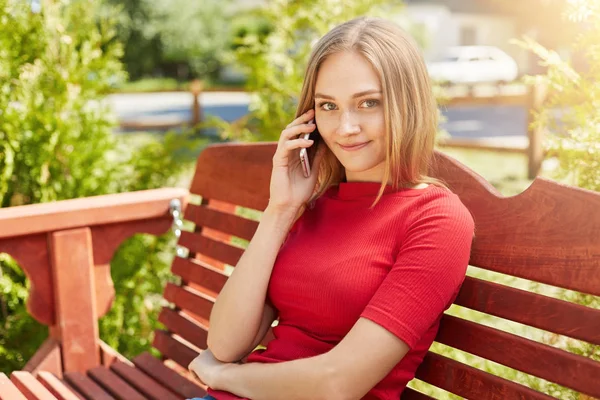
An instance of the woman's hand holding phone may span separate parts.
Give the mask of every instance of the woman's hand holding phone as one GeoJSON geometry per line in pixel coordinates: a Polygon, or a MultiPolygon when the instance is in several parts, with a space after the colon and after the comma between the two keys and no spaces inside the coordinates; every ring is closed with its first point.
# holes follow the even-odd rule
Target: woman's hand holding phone
{"type": "Polygon", "coordinates": [[[312,196],[317,180],[317,172],[325,150],[325,144],[304,139],[305,134],[312,132],[317,128],[314,122],[314,110],[311,109],[294,120],[282,131],[273,160],[273,168],[271,177],[269,207],[284,211],[296,211],[312,196]],[[305,178],[300,159],[300,150],[309,148],[314,145],[319,145],[311,167],[311,175],[305,178]]]}

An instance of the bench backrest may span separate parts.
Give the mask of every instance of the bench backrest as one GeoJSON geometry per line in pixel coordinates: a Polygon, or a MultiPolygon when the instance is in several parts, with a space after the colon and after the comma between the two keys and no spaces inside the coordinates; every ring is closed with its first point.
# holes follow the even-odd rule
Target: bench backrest
{"type": "MultiPolygon", "coordinates": [[[[571,290],[600,297],[600,194],[562,185],[539,178],[523,194],[513,197],[504,198],[485,180],[450,157],[437,152],[434,176],[444,180],[474,215],[476,232],[470,263],[480,275],[493,274],[486,280],[477,278],[470,272],[450,313],[444,315],[436,342],[595,397],[600,397],[600,362],[501,329],[508,320],[557,334],[561,342],[567,337],[600,346],[600,310],[495,282],[498,278],[504,282],[511,276],[571,290]],[[485,325],[468,319],[474,314],[473,309],[492,322],[485,325]]],[[[239,207],[261,211],[267,206],[272,158],[276,143],[224,144],[209,146],[199,157],[190,192],[201,197],[201,201],[190,200],[184,215],[185,219],[195,224],[194,232],[183,232],[178,244],[190,250],[187,258],[176,257],[171,271],[182,279],[180,285],[168,284],[163,295],[173,306],[163,308],[160,319],[167,329],[156,332],[154,346],[166,357],[185,367],[200,349],[205,349],[208,321],[213,302],[243,252],[240,239],[249,241],[258,225],[258,221],[240,216],[239,207]]],[[[430,351],[417,373],[417,379],[464,397],[480,399],[550,398],[542,393],[448,357],[448,351],[430,351]]],[[[402,399],[430,398],[409,388],[402,399]]]]}

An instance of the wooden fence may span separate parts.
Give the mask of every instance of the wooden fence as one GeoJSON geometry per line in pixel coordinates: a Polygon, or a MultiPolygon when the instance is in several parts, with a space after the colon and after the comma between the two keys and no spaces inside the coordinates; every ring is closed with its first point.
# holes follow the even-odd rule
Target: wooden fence
{"type": "Polygon", "coordinates": [[[495,151],[523,153],[527,155],[528,161],[527,175],[529,179],[535,178],[539,173],[544,156],[543,143],[543,130],[532,126],[535,111],[540,110],[546,97],[546,90],[542,85],[534,86],[497,85],[490,86],[452,87],[446,88],[447,98],[439,103],[444,107],[469,106],[506,106],[510,105],[523,106],[526,110],[527,116],[525,129],[527,133],[527,140],[525,144],[517,143],[502,143],[502,140],[487,138],[450,138],[440,141],[439,145],[443,147],[460,148],[495,151]],[[482,88],[487,89],[487,93],[482,94],[477,91],[482,88]]]}

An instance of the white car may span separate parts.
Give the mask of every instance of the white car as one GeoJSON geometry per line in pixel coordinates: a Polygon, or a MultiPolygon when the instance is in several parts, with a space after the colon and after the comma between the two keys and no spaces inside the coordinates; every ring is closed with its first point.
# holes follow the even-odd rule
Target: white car
{"type": "Polygon", "coordinates": [[[427,64],[428,70],[431,77],[435,81],[451,83],[507,82],[513,81],[518,77],[519,73],[517,64],[513,58],[499,48],[491,46],[458,46],[446,49],[439,58],[427,64]]]}

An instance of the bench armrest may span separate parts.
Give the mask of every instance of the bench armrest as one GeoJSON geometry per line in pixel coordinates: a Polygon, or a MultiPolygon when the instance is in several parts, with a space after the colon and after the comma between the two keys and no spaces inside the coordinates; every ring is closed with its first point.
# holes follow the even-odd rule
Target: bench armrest
{"type": "Polygon", "coordinates": [[[122,222],[157,218],[168,214],[170,200],[177,198],[182,202],[182,210],[187,203],[189,193],[187,189],[179,188],[164,188],[133,192],[105,195],[37,204],[5,208],[0,210],[0,239],[75,228],[80,227],[89,227],[122,222]]]}

